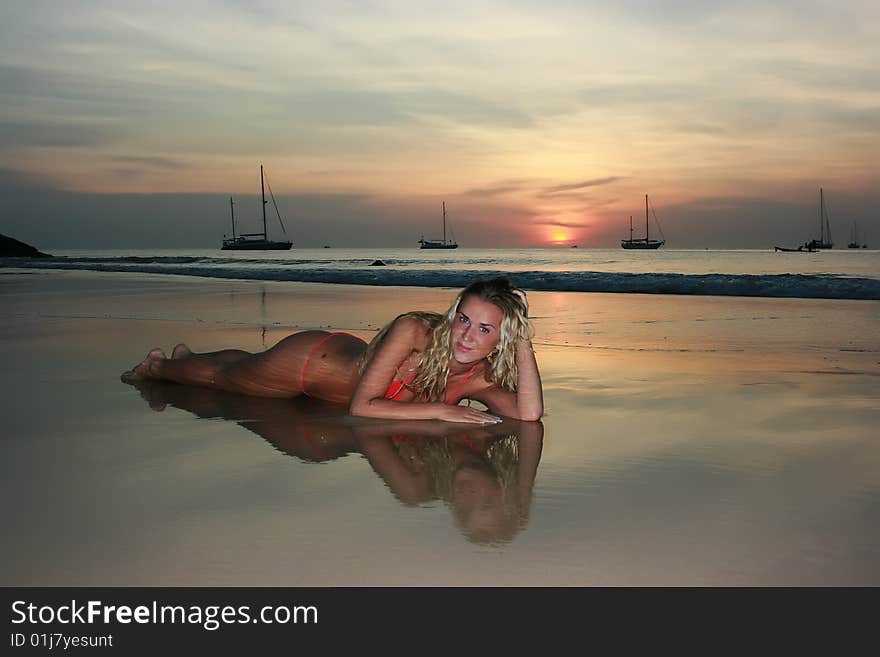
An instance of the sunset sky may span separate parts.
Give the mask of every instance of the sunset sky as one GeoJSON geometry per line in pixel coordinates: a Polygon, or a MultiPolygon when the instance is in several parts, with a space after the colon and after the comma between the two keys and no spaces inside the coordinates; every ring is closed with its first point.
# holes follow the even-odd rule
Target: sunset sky
{"type": "Polygon", "coordinates": [[[467,247],[551,246],[614,247],[627,235],[630,214],[643,234],[645,193],[650,195],[670,248],[794,246],[816,236],[819,186],[824,188],[836,244],[845,247],[854,220],[872,247],[880,245],[880,5],[870,1],[552,0],[537,2],[347,2],[87,0],[73,3],[36,0],[0,4],[0,231],[44,248],[214,248],[229,229],[229,195],[234,195],[242,229],[257,229],[260,166],[263,162],[290,236],[298,246],[414,246],[420,236],[439,237],[442,200],[459,243],[467,247]]]}

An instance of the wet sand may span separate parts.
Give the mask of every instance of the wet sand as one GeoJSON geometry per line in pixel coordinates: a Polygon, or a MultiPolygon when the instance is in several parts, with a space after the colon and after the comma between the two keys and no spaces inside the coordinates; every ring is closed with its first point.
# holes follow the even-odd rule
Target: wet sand
{"type": "Polygon", "coordinates": [[[404,426],[353,420],[338,408],[296,400],[255,400],[168,385],[127,386],[118,377],[153,347],[184,341],[200,352],[232,346],[260,351],[296,329],[327,328],[352,332],[366,339],[397,313],[411,309],[444,309],[455,295],[453,290],[230,281],[162,276],[4,270],[0,284],[6,310],[0,323],[5,442],[3,581],[10,585],[880,585],[880,403],[880,302],[560,293],[530,293],[547,413],[542,423],[506,423],[494,433],[435,423],[404,426]]]}

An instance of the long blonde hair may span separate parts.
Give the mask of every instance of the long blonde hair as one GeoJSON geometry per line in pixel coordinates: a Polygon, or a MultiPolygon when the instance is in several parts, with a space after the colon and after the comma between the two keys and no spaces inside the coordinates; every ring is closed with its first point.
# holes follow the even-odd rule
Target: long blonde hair
{"type": "Polygon", "coordinates": [[[453,445],[460,442],[451,437],[440,439],[434,437],[418,438],[408,443],[416,452],[427,476],[430,489],[422,504],[442,500],[451,511],[459,528],[469,541],[481,544],[500,544],[510,542],[528,524],[532,502],[532,481],[522,481],[519,466],[519,434],[513,433],[491,438],[470,466],[480,470],[497,483],[501,499],[501,506],[495,509],[495,523],[485,526],[472,526],[456,501],[454,487],[456,476],[461,466],[453,456],[453,445]]]}
{"type": "Polygon", "coordinates": [[[459,306],[465,298],[474,297],[490,302],[499,308],[503,314],[499,329],[500,339],[494,355],[487,360],[486,379],[511,392],[515,392],[517,379],[516,344],[518,340],[531,338],[532,331],[524,301],[516,293],[512,283],[507,277],[473,282],[460,292],[453,303],[443,315],[430,312],[411,312],[400,315],[387,325],[373,338],[362,358],[360,366],[361,372],[386,336],[392,325],[400,318],[415,318],[424,323],[429,330],[428,346],[420,357],[417,375],[408,387],[415,392],[417,399],[421,401],[441,401],[446,387],[453,350],[451,332],[459,306]]]}

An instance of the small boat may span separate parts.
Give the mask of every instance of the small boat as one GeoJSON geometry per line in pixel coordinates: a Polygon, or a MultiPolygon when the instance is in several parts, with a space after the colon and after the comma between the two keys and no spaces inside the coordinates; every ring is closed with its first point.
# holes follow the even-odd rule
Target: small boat
{"type": "Polygon", "coordinates": [[[867,244],[860,244],[859,242],[858,229],[857,224],[854,220],[851,232],[851,237],[847,247],[852,249],[863,248],[867,248],[867,244]]]}
{"type": "Polygon", "coordinates": [[[787,248],[778,246],[774,246],[775,252],[809,252],[811,253],[816,251],[816,249],[812,248],[810,244],[799,246],[796,248],[787,248]]]}
{"type": "Polygon", "coordinates": [[[822,188],[820,188],[819,221],[820,230],[818,239],[814,239],[806,243],[804,247],[809,247],[813,250],[828,249],[832,249],[833,245],[828,214],[824,202],[824,193],[822,188]]]}
{"type": "MultiPolygon", "coordinates": [[[[831,235],[829,218],[824,199],[824,191],[820,187],[819,220],[819,237],[808,241],[794,249],[775,246],[774,249],[777,252],[814,252],[833,248],[833,243],[831,235]]],[[[858,248],[851,246],[849,248],[858,248]]]]}
{"type": "MultiPolygon", "coordinates": [[[[269,181],[265,181],[263,166],[260,166],[261,180],[262,206],[262,221],[263,229],[262,233],[236,234],[233,200],[230,196],[230,205],[232,224],[232,237],[227,238],[224,234],[221,250],[289,250],[292,246],[292,242],[288,240],[282,241],[275,241],[267,239],[266,215],[266,205],[265,188],[269,181]]],[[[286,236],[286,231],[270,187],[269,186],[270,195],[278,220],[286,236]]]]}
{"type": "MultiPolygon", "coordinates": [[[[644,238],[633,238],[633,233],[632,216],[630,216],[630,238],[621,241],[621,247],[625,249],[656,249],[665,244],[665,239],[659,240],[652,240],[649,236],[649,200],[646,193],[645,200],[646,234],[644,238]]],[[[662,230],[655,213],[654,216],[656,221],[662,237],[662,230]]]]}
{"type": "Polygon", "coordinates": [[[425,240],[423,235],[419,241],[420,249],[457,249],[458,245],[453,235],[452,239],[447,240],[446,235],[446,225],[447,221],[446,217],[445,200],[442,205],[443,227],[443,240],[425,240]]]}

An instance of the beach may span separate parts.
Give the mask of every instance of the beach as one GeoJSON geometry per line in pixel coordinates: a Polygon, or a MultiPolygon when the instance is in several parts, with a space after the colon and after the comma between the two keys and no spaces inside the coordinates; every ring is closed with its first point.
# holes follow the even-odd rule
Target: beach
{"type": "Polygon", "coordinates": [[[539,291],[529,292],[537,357],[543,377],[546,415],[540,423],[505,423],[492,434],[455,426],[398,427],[353,420],[338,408],[297,400],[255,400],[168,385],[132,387],[118,378],[153,347],[185,342],[198,352],[233,347],[262,351],[293,331],[318,328],[351,332],[366,339],[404,310],[445,310],[456,289],[217,279],[139,273],[0,269],[4,418],[3,583],[12,586],[233,585],[237,586],[600,585],[880,585],[880,330],[880,301],[539,291]],[[441,483],[449,460],[470,450],[474,478],[492,473],[501,483],[488,502],[451,496],[441,483]],[[401,471],[394,458],[412,462],[401,471]]]}

